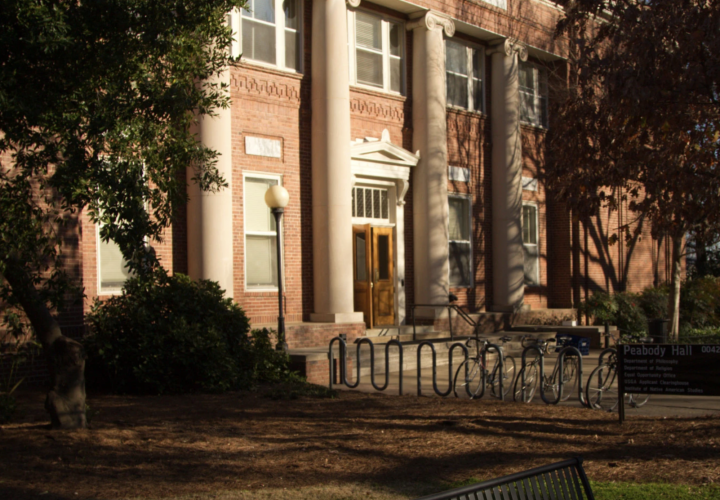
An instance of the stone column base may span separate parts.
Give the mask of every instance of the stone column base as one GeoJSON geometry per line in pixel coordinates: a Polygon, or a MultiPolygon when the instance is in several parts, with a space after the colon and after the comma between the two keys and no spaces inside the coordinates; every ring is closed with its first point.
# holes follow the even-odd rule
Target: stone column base
{"type": "Polygon", "coordinates": [[[364,322],[364,314],[361,312],[354,312],[350,313],[312,313],[310,316],[310,321],[314,322],[337,323],[360,323],[364,322]]]}

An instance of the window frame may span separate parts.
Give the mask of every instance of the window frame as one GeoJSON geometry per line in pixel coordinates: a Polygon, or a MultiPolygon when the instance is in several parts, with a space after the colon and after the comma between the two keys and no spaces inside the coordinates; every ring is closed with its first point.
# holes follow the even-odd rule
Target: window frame
{"type": "Polygon", "coordinates": [[[486,88],[485,84],[486,76],[486,62],[485,47],[476,43],[466,41],[461,39],[454,38],[445,40],[445,77],[447,83],[447,75],[449,72],[447,68],[447,43],[453,43],[462,46],[466,49],[466,58],[468,73],[466,76],[459,73],[451,72],[454,74],[467,77],[468,104],[467,108],[457,105],[449,103],[447,93],[448,91],[446,82],[446,104],[447,108],[461,110],[476,113],[485,114],[486,88]],[[475,79],[473,75],[473,59],[472,54],[473,50],[479,51],[479,58],[481,62],[480,75],[481,91],[480,95],[481,104],[479,109],[475,106],[472,89],[472,84],[475,79]]]}
{"type": "Polygon", "coordinates": [[[526,206],[534,208],[535,220],[535,244],[527,244],[525,243],[522,229],[524,229],[524,212],[521,217],[521,236],[523,240],[523,256],[525,261],[525,248],[531,246],[536,248],[536,264],[535,266],[536,274],[534,282],[528,282],[525,278],[527,274],[524,267],[524,286],[540,286],[540,238],[539,215],[539,207],[538,203],[531,201],[523,201],[522,204],[523,212],[526,206]]]}
{"type": "Polygon", "coordinates": [[[454,240],[450,238],[450,233],[448,230],[448,285],[452,288],[465,288],[469,289],[474,287],[474,259],[473,236],[473,222],[472,217],[473,203],[472,196],[460,193],[448,193],[448,229],[450,226],[450,217],[449,202],[450,198],[455,198],[463,200],[467,202],[468,240],[454,240]],[[453,284],[451,281],[450,248],[453,243],[467,243],[469,250],[469,279],[467,285],[459,284],[453,284]]]}
{"type": "Polygon", "coordinates": [[[405,24],[402,19],[374,11],[361,8],[347,8],[347,17],[349,77],[350,85],[361,88],[400,96],[404,96],[406,92],[406,39],[405,24]],[[356,18],[357,12],[377,17],[381,22],[381,29],[383,72],[383,86],[379,87],[358,82],[357,75],[356,18]],[[390,58],[398,57],[400,61],[400,91],[390,90],[391,80],[391,73],[390,58]],[[391,56],[390,51],[390,24],[398,24],[400,36],[400,56],[391,56]]]}
{"type": "MultiPolygon", "coordinates": [[[[522,110],[520,112],[520,120],[523,124],[534,127],[545,129],[549,129],[549,99],[548,76],[547,68],[530,61],[519,61],[519,69],[523,65],[533,68],[534,78],[533,98],[534,108],[534,115],[540,117],[537,122],[527,121],[522,119],[522,110]],[[541,79],[544,80],[546,92],[544,96],[541,93],[541,79]],[[545,100],[545,110],[542,109],[543,96],[545,100]],[[544,123],[542,117],[545,117],[544,123]]],[[[522,94],[525,92],[519,85],[519,75],[518,77],[518,92],[522,94]]],[[[523,100],[521,96],[519,105],[522,109],[523,100]]]]}
{"type": "Polygon", "coordinates": [[[274,69],[291,73],[303,73],[303,43],[304,9],[303,0],[296,0],[298,16],[297,40],[298,44],[296,48],[297,54],[297,69],[289,68],[285,65],[285,37],[287,29],[292,28],[286,28],[284,10],[282,6],[284,0],[273,0],[275,11],[275,18],[276,22],[272,24],[252,18],[254,22],[258,22],[266,26],[275,26],[276,63],[274,64],[259,60],[249,58],[244,52],[243,43],[243,34],[242,30],[243,18],[242,9],[237,9],[237,15],[231,18],[231,26],[233,30],[233,36],[237,38],[237,56],[235,54],[235,47],[233,47],[233,56],[237,57],[241,57],[243,61],[247,62],[251,64],[274,69]]]}
{"type": "MultiPolygon", "coordinates": [[[[279,186],[283,186],[283,175],[270,173],[261,172],[245,171],[243,174],[243,252],[244,291],[248,292],[257,292],[278,291],[278,286],[249,286],[247,279],[247,264],[248,260],[247,249],[247,236],[275,236],[276,239],[280,233],[282,245],[280,257],[281,261],[282,281],[281,285],[283,290],[285,289],[285,281],[284,252],[285,243],[284,234],[284,216],[281,220],[279,229],[277,226],[275,232],[270,232],[248,231],[246,203],[247,199],[246,194],[247,178],[257,179],[276,180],[279,186]]],[[[267,211],[272,210],[266,205],[267,211]]]]}

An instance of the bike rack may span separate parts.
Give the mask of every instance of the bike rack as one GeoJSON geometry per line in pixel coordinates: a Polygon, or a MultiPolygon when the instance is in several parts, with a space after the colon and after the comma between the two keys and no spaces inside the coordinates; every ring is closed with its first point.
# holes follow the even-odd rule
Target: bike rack
{"type": "MultiPolygon", "coordinates": [[[[493,349],[498,353],[499,367],[498,365],[499,376],[499,388],[500,400],[504,402],[503,381],[502,375],[504,366],[503,353],[502,348],[495,344],[487,343],[482,353],[482,365],[487,368],[487,353],[493,349]]],[[[475,399],[481,399],[484,395],[487,383],[486,377],[489,370],[484,369],[482,375],[482,389],[478,396],[475,396],[475,399]]],[[[466,378],[467,376],[467,364],[466,366],[466,378]]]]}
{"type": "MultiPolygon", "coordinates": [[[[433,384],[433,388],[436,394],[444,398],[454,391],[453,383],[452,354],[453,350],[459,347],[464,353],[464,360],[469,359],[469,352],[466,346],[461,343],[456,343],[451,346],[448,352],[449,360],[448,364],[449,380],[449,387],[447,391],[442,392],[438,389],[437,382],[437,354],[434,345],[429,341],[423,341],[418,345],[417,354],[417,395],[421,397],[421,351],[424,346],[429,346],[431,350],[432,354],[433,384]]],[[[468,391],[467,386],[465,391],[468,391]]]]}
{"type": "Polygon", "coordinates": [[[369,338],[362,338],[357,341],[357,358],[356,380],[353,384],[349,383],[347,379],[346,353],[347,347],[346,342],[338,336],[330,340],[329,349],[329,369],[330,373],[329,388],[332,389],[334,381],[334,362],[333,343],[337,341],[340,343],[340,383],[345,385],[352,390],[359,386],[361,375],[361,364],[360,351],[362,344],[369,344],[371,356],[370,363],[370,377],[373,388],[378,391],[383,391],[388,388],[390,375],[389,364],[389,351],[391,345],[396,345],[399,350],[399,362],[400,366],[399,375],[399,395],[403,395],[403,345],[397,340],[393,339],[387,342],[385,348],[385,381],[383,386],[379,387],[375,381],[375,366],[374,345],[369,338]]]}
{"type": "MultiPolygon", "coordinates": [[[[522,367],[526,367],[527,352],[531,350],[536,351],[540,359],[540,372],[539,387],[541,399],[547,404],[558,405],[562,396],[562,390],[564,383],[562,375],[564,366],[565,357],[570,353],[578,357],[578,399],[583,406],[589,407],[589,403],[586,401],[582,387],[582,356],[579,350],[572,346],[566,346],[560,350],[556,363],[558,378],[558,397],[553,401],[548,400],[545,395],[543,380],[545,376],[544,363],[544,354],[538,346],[533,345],[525,348],[522,355],[522,367]]],[[[522,373],[521,380],[521,388],[525,388],[525,370],[521,368],[522,373]]]]}

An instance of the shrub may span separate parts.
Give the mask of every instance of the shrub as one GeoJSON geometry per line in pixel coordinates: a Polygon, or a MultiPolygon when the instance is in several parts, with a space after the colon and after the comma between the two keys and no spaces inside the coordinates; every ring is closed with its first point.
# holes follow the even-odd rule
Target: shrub
{"type": "Polygon", "coordinates": [[[667,285],[659,287],[650,287],[643,290],[639,297],[639,304],[645,315],[649,319],[664,319],[668,318],[668,301],[669,291],[667,285]]]}
{"type": "Polygon", "coordinates": [[[681,316],[680,321],[683,329],[688,328],[699,329],[710,327],[720,327],[720,278],[710,277],[699,278],[686,280],[681,288],[680,311],[681,316]]]}
{"type": "Polygon", "coordinates": [[[618,307],[617,303],[612,295],[602,291],[598,291],[586,300],[582,301],[578,308],[579,312],[594,319],[594,324],[598,324],[603,325],[605,322],[614,323],[618,307]]]}
{"type": "Polygon", "coordinates": [[[217,283],[206,280],[195,282],[185,275],[168,276],[164,270],[158,270],[149,278],[133,278],[127,281],[122,295],[113,297],[103,302],[96,301],[87,319],[91,332],[85,343],[88,353],[88,370],[93,377],[101,375],[114,392],[154,394],[196,392],[219,392],[249,386],[259,380],[271,379],[287,372],[287,355],[272,351],[267,331],[248,336],[249,324],[244,312],[230,299],[223,298],[223,292],[217,283]]]}
{"type": "Polygon", "coordinates": [[[615,324],[621,332],[632,335],[635,334],[645,334],[648,329],[647,319],[640,306],[640,295],[628,292],[624,292],[615,294],[614,298],[617,305],[617,310],[615,320],[615,324]]]}

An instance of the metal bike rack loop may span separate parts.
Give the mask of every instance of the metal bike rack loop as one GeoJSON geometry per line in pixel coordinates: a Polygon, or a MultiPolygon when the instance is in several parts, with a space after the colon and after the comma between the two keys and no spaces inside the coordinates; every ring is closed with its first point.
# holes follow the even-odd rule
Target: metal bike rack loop
{"type": "Polygon", "coordinates": [[[381,388],[375,383],[375,368],[374,343],[368,338],[362,338],[357,341],[357,356],[356,380],[352,385],[347,378],[346,354],[347,346],[345,341],[339,337],[335,337],[330,341],[329,350],[329,365],[330,375],[329,388],[332,389],[334,380],[334,362],[333,343],[337,341],[340,343],[340,359],[339,365],[340,371],[340,383],[346,385],[350,390],[359,386],[361,375],[361,365],[360,350],[362,344],[369,344],[370,348],[370,377],[373,388],[378,391],[384,391],[389,385],[390,368],[389,363],[389,350],[392,345],[396,345],[399,350],[399,395],[403,395],[403,346],[398,340],[392,339],[385,344],[385,381],[381,388]]]}
{"type": "MultiPolygon", "coordinates": [[[[483,366],[482,374],[481,389],[479,393],[472,397],[475,399],[481,399],[484,395],[487,384],[487,376],[489,371],[487,369],[487,353],[494,349],[498,354],[499,362],[498,370],[499,374],[499,382],[500,400],[504,402],[503,381],[502,376],[504,365],[503,352],[501,347],[495,344],[487,343],[481,354],[482,358],[482,368],[483,366]]],[[[466,380],[468,375],[468,366],[466,363],[466,370],[465,374],[466,380]]],[[[471,395],[469,390],[466,385],[466,391],[468,395],[471,395]]],[[[455,393],[455,394],[457,398],[457,393],[455,393]]]]}
{"type": "Polygon", "coordinates": [[[469,352],[466,346],[461,343],[456,343],[452,345],[448,351],[449,360],[448,364],[449,382],[449,387],[447,391],[442,392],[438,389],[437,382],[437,354],[434,345],[429,341],[423,341],[418,345],[417,352],[417,395],[422,396],[421,389],[421,351],[424,346],[429,346],[432,352],[433,388],[436,394],[442,397],[448,396],[453,390],[452,352],[457,348],[460,348],[464,353],[464,360],[469,359],[469,352]]]}
{"type": "Polygon", "coordinates": [[[582,356],[579,350],[572,346],[568,346],[561,349],[556,362],[558,378],[558,383],[557,398],[553,401],[548,400],[545,395],[544,386],[545,373],[544,360],[544,353],[538,346],[532,345],[525,348],[522,355],[521,384],[521,388],[525,388],[525,369],[528,350],[535,350],[540,359],[539,387],[541,399],[547,404],[557,405],[562,397],[562,390],[564,383],[562,374],[564,366],[564,360],[568,353],[572,353],[578,357],[578,399],[583,406],[589,407],[589,403],[585,400],[584,393],[582,389],[582,356]]]}

